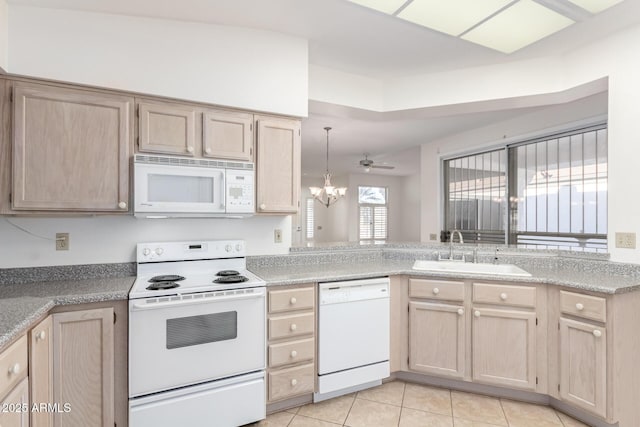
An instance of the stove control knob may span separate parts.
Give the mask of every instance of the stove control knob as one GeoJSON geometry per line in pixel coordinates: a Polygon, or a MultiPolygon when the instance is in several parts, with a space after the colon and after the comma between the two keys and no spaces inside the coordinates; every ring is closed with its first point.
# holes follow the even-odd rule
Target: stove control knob
{"type": "Polygon", "coordinates": [[[231,252],[233,248],[232,249],[232,245],[228,244],[225,247],[225,251],[227,252],[231,252]]]}
{"type": "Polygon", "coordinates": [[[143,254],[144,256],[148,256],[151,252],[149,248],[144,248],[143,250],[143,254]]]}
{"type": "Polygon", "coordinates": [[[159,256],[164,252],[163,248],[159,247],[155,249],[155,253],[159,256]]]}
{"type": "Polygon", "coordinates": [[[236,250],[236,251],[240,252],[242,249],[242,245],[240,244],[236,244],[235,248],[236,250]]]}

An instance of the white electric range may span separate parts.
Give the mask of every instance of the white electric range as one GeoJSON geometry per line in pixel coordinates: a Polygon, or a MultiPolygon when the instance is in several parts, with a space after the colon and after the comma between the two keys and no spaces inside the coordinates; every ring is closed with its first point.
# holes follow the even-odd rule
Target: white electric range
{"type": "Polygon", "coordinates": [[[265,315],[266,295],[265,282],[246,269],[245,244],[240,240],[155,243],[137,244],[138,274],[129,295],[129,421],[131,427],[152,426],[156,427],[182,425],[193,427],[206,426],[235,427],[265,418],[265,347],[266,334],[265,315]]]}

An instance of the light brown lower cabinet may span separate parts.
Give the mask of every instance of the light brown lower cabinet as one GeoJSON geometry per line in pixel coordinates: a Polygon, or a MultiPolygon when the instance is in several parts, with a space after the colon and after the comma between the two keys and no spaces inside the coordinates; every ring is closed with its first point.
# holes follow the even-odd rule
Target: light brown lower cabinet
{"type": "Polygon", "coordinates": [[[29,412],[30,408],[29,401],[29,380],[26,376],[0,403],[0,408],[3,408],[0,412],[0,427],[29,427],[29,412]]]}
{"type": "Polygon", "coordinates": [[[53,359],[54,363],[53,376],[53,392],[54,402],[70,405],[70,412],[54,412],[54,426],[59,427],[77,427],[92,426],[113,427],[114,421],[114,308],[99,308],[94,309],[53,314],[53,359]]]}
{"type": "MultiPolygon", "coordinates": [[[[29,331],[29,365],[30,387],[30,400],[32,404],[39,406],[53,403],[53,331],[52,316],[48,316],[29,331]]],[[[49,410],[35,411],[31,413],[31,427],[48,427],[53,425],[53,412],[49,410]]]]}

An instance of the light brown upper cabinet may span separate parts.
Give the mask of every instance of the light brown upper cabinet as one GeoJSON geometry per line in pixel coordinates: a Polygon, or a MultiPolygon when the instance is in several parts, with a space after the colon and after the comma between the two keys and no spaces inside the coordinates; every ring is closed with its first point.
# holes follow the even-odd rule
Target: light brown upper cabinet
{"type": "Polygon", "coordinates": [[[237,160],[249,162],[253,161],[253,115],[248,113],[231,112],[210,110],[203,113],[203,130],[202,153],[203,157],[237,160]]]}
{"type": "Polygon", "coordinates": [[[274,118],[265,116],[255,116],[257,132],[256,143],[257,150],[256,167],[256,212],[261,213],[297,213],[299,206],[301,151],[300,120],[274,118]]]}
{"type": "Polygon", "coordinates": [[[52,211],[127,212],[129,197],[129,160],[131,149],[132,98],[100,92],[64,88],[33,83],[15,82],[13,94],[13,126],[12,209],[20,211],[52,211]]]}
{"type": "Polygon", "coordinates": [[[197,113],[195,107],[187,105],[164,102],[139,102],[138,106],[139,126],[138,130],[139,136],[138,148],[140,152],[190,156],[199,155],[196,143],[196,119],[197,113]]]}

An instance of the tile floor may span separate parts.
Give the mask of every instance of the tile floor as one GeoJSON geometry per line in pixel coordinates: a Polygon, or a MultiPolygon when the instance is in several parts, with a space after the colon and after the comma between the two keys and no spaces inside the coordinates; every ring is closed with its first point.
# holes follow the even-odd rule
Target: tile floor
{"type": "Polygon", "coordinates": [[[374,388],[314,404],[310,404],[269,415],[267,419],[253,425],[263,427],[332,427],[337,426],[364,427],[492,427],[498,426],[509,427],[586,427],[586,425],[548,407],[502,399],[397,381],[393,381],[374,388]]]}

